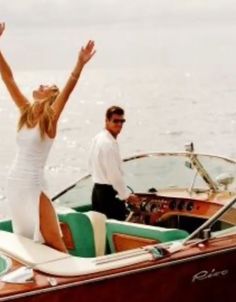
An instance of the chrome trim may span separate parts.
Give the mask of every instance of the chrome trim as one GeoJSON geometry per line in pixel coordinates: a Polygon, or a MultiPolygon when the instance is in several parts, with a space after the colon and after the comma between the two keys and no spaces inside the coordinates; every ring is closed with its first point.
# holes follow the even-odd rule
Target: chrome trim
{"type": "Polygon", "coordinates": [[[188,156],[193,166],[194,166],[198,173],[205,182],[209,187],[212,191],[213,192],[218,192],[219,190],[218,186],[213,180],[209,174],[200,161],[198,157],[195,153],[191,152],[189,152],[188,156]]]}
{"type": "MultiPolygon", "coordinates": [[[[153,152],[144,153],[140,154],[135,154],[131,156],[127,157],[123,159],[124,162],[138,158],[153,156],[175,156],[179,155],[180,156],[184,156],[188,157],[188,152],[182,152],[184,151],[176,152],[157,152],[153,151],[153,152]]],[[[202,153],[193,153],[199,156],[211,157],[215,158],[222,159],[230,163],[232,163],[236,164],[236,160],[223,156],[219,155],[202,153]]]]}

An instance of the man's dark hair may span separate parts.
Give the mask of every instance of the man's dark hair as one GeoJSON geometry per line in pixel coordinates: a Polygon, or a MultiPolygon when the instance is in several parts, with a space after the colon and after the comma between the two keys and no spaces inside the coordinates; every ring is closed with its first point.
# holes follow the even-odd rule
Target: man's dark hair
{"type": "Polygon", "coordinates": [[[122,115],[124,115],[124,111],[121,107],[117,106],[113,106],[109,108],[108,108],[106,112],[106,117],[109,121],[110,120],[113,114],[122,115]]]}

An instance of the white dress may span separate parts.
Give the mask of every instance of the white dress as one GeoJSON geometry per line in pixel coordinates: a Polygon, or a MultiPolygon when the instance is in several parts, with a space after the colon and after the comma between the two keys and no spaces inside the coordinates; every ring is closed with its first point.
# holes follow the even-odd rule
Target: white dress
{"type": "Polygon", "coordinates": [[[43,238],[40,231],[39,214],[39,200],[41,192],[45,190],[44,181],[44,168],[53,140],[46,135],[43,140],[40,135],[40,130],[38,126],[30,129],[25,127],[20,130],[17,134],[17,154],[8,175],[7,182],[7,196],[12,216],[13,231],[17,234],[19,234],[38,242],[44,242],[43,238]]]}

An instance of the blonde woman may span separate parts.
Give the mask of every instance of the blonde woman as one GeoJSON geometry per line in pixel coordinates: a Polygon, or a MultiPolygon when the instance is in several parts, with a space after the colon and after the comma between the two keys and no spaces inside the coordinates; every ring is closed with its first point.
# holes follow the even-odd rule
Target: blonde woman
{"type": "MultiPolygon", "coordinates": [[[[38,242],[42,242],[61,251],[66,252],[66,248],[62,239],[56,215],[51,202],[44,192],[43,183],[43,169],[51,147],[57,132],[57,123],[64,107],[79,78],[84,66],[94,55],[94,41],[89,41],[86,46],[81,48],[75,67],[61,92],[56,86],[40,85],[39,88],[33,91],[33,102],[29,102],[27,98],[22,94],[15,81],[11,69],[0,51],[0,74],[15,104],[19,108],[20,114],[17,136],[17,142],[18,148],[16,157],[10,170],[8,176],[7,195],[12,215],[13,230],[16,233],[32,239],[38,242]]],[[[0,23],[0,37],[4,31],[5,27],[5,23],[0,23]]]]}

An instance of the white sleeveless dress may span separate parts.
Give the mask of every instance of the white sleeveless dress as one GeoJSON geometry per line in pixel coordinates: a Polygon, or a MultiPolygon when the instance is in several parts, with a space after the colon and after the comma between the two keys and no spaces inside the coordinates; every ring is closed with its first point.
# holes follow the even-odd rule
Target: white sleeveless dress
{"type": "Polygon", "coordinates": [[[19,234],[38,242],[44,242],[43,238],[40,231],[39,210],[39,206],[40,194],[45,190],[44,173],[44,168],[53,140],[47,136],[43,139],[41,139],[39,126],[30,129],[25,127],[20,130],[17,134],[17,154],[8,175],[7,182],[7,196],[12,216],[13,231],[17,234],[19,234]]]}

